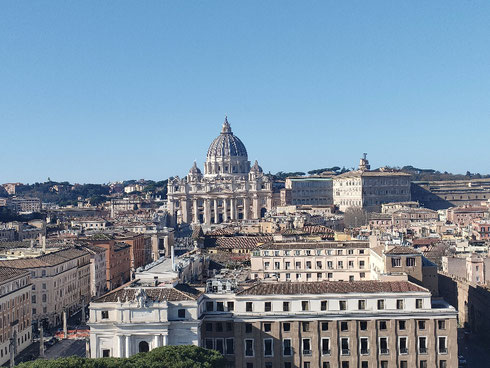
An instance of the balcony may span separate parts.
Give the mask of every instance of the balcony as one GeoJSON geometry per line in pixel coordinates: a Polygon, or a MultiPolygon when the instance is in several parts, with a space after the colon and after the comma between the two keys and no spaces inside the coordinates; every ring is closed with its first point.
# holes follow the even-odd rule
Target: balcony
{"type": "Polygon", "coordinates": [[[349,356],[350,354],[350,349],[341,349],[341,355],[344,356],[349,356]]]}
{"type": "Polygon", "coordinates": [[[388,355],[389,353],[389,349],[387,348],[381,348],[380,350],[380,354],[383,355],[388,355]]]}
{"type": "Polygon", "coordinates": [[[439,353],[442,354],[447,354],[448,352],[447,348],[443,347],[440,347],[439,349],[439,353]]]}
{"type": "Polygon", "coordinates": [[[331,350],[329,349],[322,349],[322,355],[329,355],[331,354],[331,350]]]}

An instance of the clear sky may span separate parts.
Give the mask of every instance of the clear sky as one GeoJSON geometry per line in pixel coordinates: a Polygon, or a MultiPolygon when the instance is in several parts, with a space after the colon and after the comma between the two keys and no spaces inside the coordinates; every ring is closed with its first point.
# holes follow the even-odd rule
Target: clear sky
{"type": "Polygon", "coordinates": [[[3,0],[0,6],[0,182],[62,180],[82,183],[144,178],[158,180],[187,173],[195,159],[202,168],[208,145],[218,135],[226,113],[234,132],[246,144],[250,161],[257,159],[265,171],[302,171],[331,166],[356,166],[362,153],[367,152],[372,166],[412,166],[459,172],[490,173],[490,0],[230,1],[31,1],[3,0]]]}

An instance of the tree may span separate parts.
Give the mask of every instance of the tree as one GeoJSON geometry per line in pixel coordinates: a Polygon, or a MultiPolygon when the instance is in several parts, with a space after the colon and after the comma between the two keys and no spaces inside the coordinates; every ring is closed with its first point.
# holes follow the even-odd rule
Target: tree
{"type": "Polygon", "coordinates": [[[367,212],[363,209],[359,207],[349,207],[344,213],[344,224],[345,226],[350,228],[354,228],[366,225],[367,223],[367,212]]]}
{"type": "Polygon", "coordinates": [[[22,368],[224,368],[226,361],[222,355],[218,352],[213,350],[209,350],[192,345],[182,345],[178,346],[166,346],[157,348],[145,353],[140,353],[128,358],[100,358],[94,359],[77,357],[61,358],[50,360],[43,360],[39,359],[34,361],[19,364],[17,367],[22,368]]]}

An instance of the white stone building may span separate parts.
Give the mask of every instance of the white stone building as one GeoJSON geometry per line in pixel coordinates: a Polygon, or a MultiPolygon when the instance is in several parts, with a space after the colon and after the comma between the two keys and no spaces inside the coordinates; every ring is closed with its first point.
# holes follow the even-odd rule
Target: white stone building
{"type": "Polygon", "coordinates": [[[251,167],[246,148],[240,139],[233,134],[226,117],[221,133],[209,146],[206,161],[204,165],[204,176],[195,162],[186,178],[177,177],[168,181],[168,201],[167,205],[172,227],[177,223],[202,223],[208,225],[237,220],[257,219],[263,217],[266,212],[272,208],[272,181],[264,174],[262,169],[257,162],[251,167]]]}
{"type": "Polygon", "coordinates": [[[138,283],[134,286],[130,286],[116,290],[91,303],[90,308],[90,352],[92,358],[107,357],[129,357],[140,352],[145,352],[160,346],[173,345],[200,345],[200,339],[201,311],[198,307],[203,295],[197,290],[182,284],[155,287],[138,283]]]}

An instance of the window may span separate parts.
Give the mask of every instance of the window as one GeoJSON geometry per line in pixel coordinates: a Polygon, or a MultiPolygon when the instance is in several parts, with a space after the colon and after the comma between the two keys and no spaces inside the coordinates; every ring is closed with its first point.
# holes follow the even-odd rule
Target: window
{"type": "Polygon", "coordinates": [[[388,368],[388,361],[381,361],[380,364],[380,368],[388,368]]]}
{"type": "Polygon", "coordinates": [[[422,309],[422,304],[423,306],[422,299],[417,298],[416,301],[416,309],[422,309]]]}
{"type": "Polygon", "coordinates": [[[249,362],[246,363],[246,368],[254,368],[254,367],[253,363],[249,362]]]}
{"type": "Polygon", "coordinates": [[[284,368],[292,368],[292,363],[290,362],[284,362],[284,368]]]}
{"type": "Polygon", "coordinates": [[[360,320],[359,325],[360,330],[367,330],[367,321],[361,321],[360,320]]]}
{"type": "Polygon", "coordinates": [[[302,322],[302,328],[303,332],[308,332],[310,330],[310,326],[309,322],[302,322]]]}
{"type": "Polygon", "coordinates": [[[326,311],[327,309],[327,301],[321,301],[321,309],[322,311],[326,311]]]}
{"type": "Polygon", "coordinates": [[[42,296],[42,302],[46,302],[47,300],[47,296],[48,295],[44,294],[42,296]]]}
{"type": "Polygon", "coordinates": [[[410,267],[414,267],[415,265],[415,258],[413,257],[407,257],[406,260],[406,266],[410,267]]]}
{"type": "Polygon", "coordinates": [[[443,330],[447,329],[446,328],[446,321],[444,320],[438,320],[438,329],[443,330]]]}
{"type": "Polygon", "coordinates": [[[406,321],[402,320],[401,320],[399,321],[398,322],[399,330],[405,330],[406,328],[406,321]]]}
{"type": "Polygon", "coordinates": [[[216,346],[215,350],[216,350],[222,354],[224,354],[224,340],[222,339],[216,339],[216,346]]]}
{"type": "Polygon", "coordinates": [[[401,267],[401,258],[392,258],[392,267],[401,267]]]}
{"type": "Polygon", "coordinates": [[[366,361],[362,361],[361,364],[361,368],[369,368],[368,362],[366,361]]]}
{"type": "Polygon", "coordinates": [[[361,355],[368,355],[369,353],[369,341],[367,337],[361,337],[360,340],[360,351],[361,355]]]}
{"type": "Polygon", "coordinates": [[[359,300],[358,303],[358,309],[361,310],[365,310],[366,306],[366,300],[359,300]]]}
{"type": "Polygon", "coordinates": [[[212,323],[206,323],[206,331],[211,332],[213,330],[212,325],[212,323]]]}
{"type": "Polygon", "coordinates": [[[380,354],[382,354],[384,355],[389,353],[388,344],[388,338],[384,337],[382,337],[379,339],[380,347],[380,354]]]}
{"type": "Polygon", "coordinates": [[[404,301],[402,299],[398,299],[396,302],[396,306],[398,310],[399,310],[403,309],[404,305],[404,301]]]}
{"type": "Polygon", "coordinates": [[[427,354],[427,338],[425,337],[419,337],[418,341],[419,353],[422,354],[427,354]]]}
{"type": "Polygon", "coordinates": [[[217,322],[216,325],[216,331],[218,332],[222,332],[223,330],[223,324],[221,322],[217,322]]]}
{"type": "Polygon", "coordinates": [[[273,356],[273,340],[271,339],[264,339],[264,356],[269,357],[273,356]]]}
{"type": "Polygon", "coordinates": [[[425,327],[426,324],[424,320],[419,320],[418,323],[418,328],[422,330],[426,328],[425,327]]]}
{"type": "Polygon", "coordinates": [[[339,308],[340,310],[344,310],[348,309],[346,307],[346,301],[341,300],[340,302],[339,300],[339,308]]]}
{"type": "Polygon", "coordinates": [[[270,332],[271,330],[271,323],[264,323],[264,331],[266,332],[270,332]]]}
{"type": "Polygon", "coordinates": [[[290,323],[286,322],[284,322],[283,325],[283,331],[288,332],[290,331],[290,323]]]}
{"type": "Polygon", "coordinates": [[[110,349],[103,349],[102,352],[102,357],[110,357],[110,349]]]}
{"type": "Polygon", "coordinates": [[[245,356],[248,357],[253,357],[254,355],[254,349],[253,344],[254,340],[252,339],[245,339],[245,356]]]}
{"type": "Polygon", "coordinates": [[[233,311],[234,309],[234,302],[229,301],[228,303],[227,301],[227,310],[229,311],[233,311]]]}
{"type": "Polygon", "coordinates": [[[311,261],[307,261],[306,264],[306,269],[311,269],[311,261]]]}
{"type": "Polygon", "coordinates": [[[226,330],[229,331],[233,331],[233,324],[231,322],[227,322],[226,325],[226,330]]]}
{"type": "Polygon", "coordinates": [[[307,301],[303,301],[301,302],[302,304],[302,311],[308,311],[309,309],[309,302],[307,301]]]}
{"type": "Polygon", "coordinates": [[[283,355],[286,356],[291,356],[292,354],[291,339],[284,339],[283,342],[283,355]]]}
{"type": "Polygon", "coordinates": [[[385,321],[380,321],[379,324],[379,329],[382,330],[386,330],[387,328],[387,322],[385,321]]]}
{"type": "Polygon", "coordinates": [[[383,299],[379,299],[377,302],[377,309],[379,310],[383,310],[385,307],[385,301],[383,299]]]}
{"type": "Polygon", "coordinates": [[[448,353],[447,346],[447,339],[448,338],[439,336],[438,339],[438,350],[440,354],[446,354],[448,353]]]}
{"type": "Polygon", "coordinates": [[[321,330],[324,331],[328,331],[328,322],[322,322],[321,325],[321,330]]]}
{"type": "Polygon", "coordinates": [[[179,309],[178,312],[178,318],[185,318],[185,309],[179,309]]]}
{"type": "Polygon", "coordinates": [[[364,269],[365,263],[365,261],[359,261],[359,267],[360,269],[364,269]]]}
{"type": "Polygon", "coordinates": [[[407,341],[407,337],[399,337],[399,353],[402,354],[408,354],[408,348],[407,341]]]}
{"type": "Polygon", "coordinates": [[[222,302],[217,302],[217,311],[224,311],[224,303],[222,302]]]}
{"type": "Polygon", "coordinates": [[[31,301],[32,303],[36,303],[36,295],[32,295],[31,297],[31,301]]]}
{"type": "Polygon", "coordinates": [[[288,302],[283,302],[283,311],[289,311],[290,309],[290,303],[288,302]]]}
{"type": "Polygon", "coordinates": [[[102,319],[108,319],[109,317],[109,311],[102,311],[101,314],[102,319]]]}
{"type": "Polygon", "coordinates": [[[400,368],[408,368],[408,362],[403,360],[401,361],[400,362],[400,368]]]}
{"type": "Polygon", "coordinates": [[[317,261],[316,264],[317,269],[322,269],[322,262],[321,261],[317,261]]]}
{"type": "Polygon", "coordinates": [[[341,368],[349,368],[349,362],[347,361],[342,361],[341,364],[341,368]]]}
{"type": "Polygon", "coordinates": [[[211,300],[211,302],[206,302],[206,311],[211,312],[214,310],[214,304],[211,300]]]}
{"type": "Polygon", "coordinates": [[[310,368],[311,366],[310,367],[310,362],[306,362],[306,360],[303,365],[303,368],[310,368]]]}
{"type": "Polygon", "coordinates": [[[346,321],[341,321],[340,327],[341,331],[348,331],[348,322],[346,321]]]}
{"type": "Polygon", "coordinates": [[[311,342],[309,338],[304,338],[302,341],[302,345],[303,347],[302,352],[303,350],[303,355],[311,355],[312,351],[311,350],[311,342]]]}
{"type": "Polygon", "coordinates": [[[322,368],[330,368],[330,362],[328,362],[324,361],[322,364],[322,368]]]}
{"type": "Polygon", "coordinates": [[[253,303],[251,302],[246,302],[246,311],[248,312],[252,312],[253,310],[253,303]]]}
{"type": "Polygon", "coordinates": [[[338,261],[338,267],[336,268],[340,269],[343,269],[343,261],[338,261]]]}
{"type": "Polygon", "coordinates": [[[447,361],[445,360],[440,360],[439,364],[439,368],[447,368],[447,361]]]}
{"type": "Polygon", "coordinates": [[[321,342],[322,346],[322,355],[330,355],[330,340],[327,338],[322,338],[321,342]]]}
{"type": "Polygon", "coordinates": [[[425,360],[421,360],[420,363],[420,368],[427,368],[427,361],[425,360]]]}
{"type": "Polygon", "coordinates": [[[350,355],[349,344],[349,339],[347,338],[341,338],[341,355],[350,355]]]}
{"type": "Polygon", "coordinates": [[[265,302],[264,307],[265,312],[270,312],[272,309],[271,302],[265,302]]]}
{"type": "Polygon", "coordinates": [[[251,333],[252,331],[252,324],[250,323],[246,323],[245,326],[245,332],[247,333],[251,333]]]}

